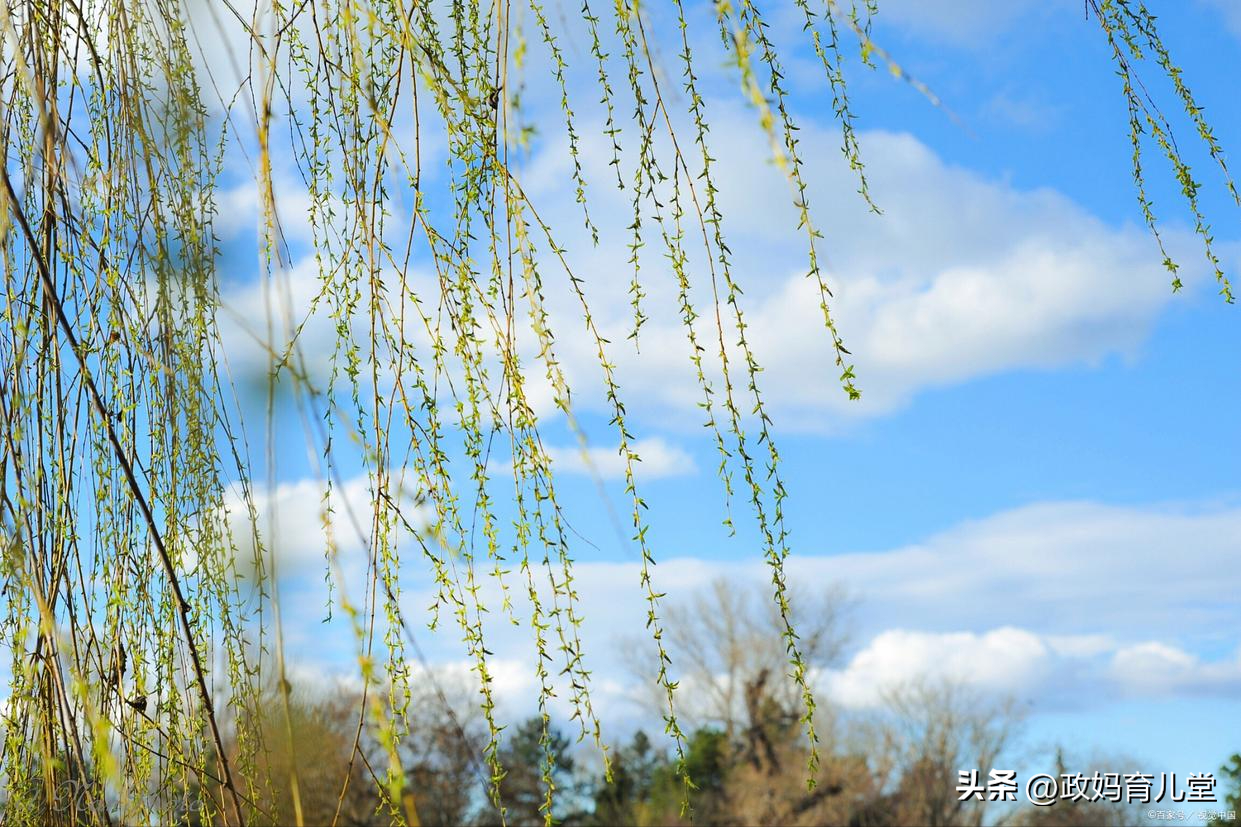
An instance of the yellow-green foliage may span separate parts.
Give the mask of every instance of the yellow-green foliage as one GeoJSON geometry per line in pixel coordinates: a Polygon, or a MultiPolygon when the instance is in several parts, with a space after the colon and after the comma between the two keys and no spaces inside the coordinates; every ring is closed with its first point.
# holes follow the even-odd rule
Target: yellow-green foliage
{"type": "MultiPolygon", "coordinates": [[[[786,598],[785,488],[725,228],[690,12],[674,0],[676,57],[661,66],[646,11],[634,0],[579,8],[589,54],[567,45],[554,5],[466,0],[275,0],[256,9],[196,0],[34,0],[0,5],[0,117],[5,155],[0,234],[5,279],[0,304],[0,521],[4,586],[0,630],[10,654],[0,771],[6,823],[265,822],[272,784],[288,790],[300,820],[297,761],[261,761],[278,728],[260,727],[259,690],[276,685],[285,707],[284,737],[293,744],[272,538],[259,536],[260,472],[274,490],[277,386],[288,386],[322,479],[328,600],[353,629],[361,691],[356,727],[379,752],[357,750],[395,822],[418,819],[400,764],[414,625],[400,611],[400,566],[424,566],[436,582],[433,625],[450,618],[473,665],[488,733],[483,752],[497,796],[503,774],[491,652],[483,638],[489,611],[529,625],[539,680],[546,818],[551,822],[554,764],[547,701],[564,686],[582,735],[607,751],[591,693],[569,537],[531,383],[546,380],[559,414],[585,445],[559,349],[563,336],[584,334],[597,360],[603,399],[623,462],[630,537],[638,552],[666,719],[687,791],[689,778],[654,570],[657,555],[634,471],[639,462],[613,354],[587,299],[586,282],[524,186],[518,163],[540,134],[563,130],[572,164],[572,190],[593,245],[603,225],[629,233],[633,346],[641,347],[649,279],[672,277],[707,427],[718,450],[726,523],[732,527],[739,489],[767,555],[791,673],[801,690],[811,778],[817,777],[813,695],[786,598]],[[246,157],[258,189],[261,219],[257,253],[270,356],[265,427],[242,422],[236,384],[222,364],[220,254],[213,225],[220,172],[232,152],[246,157]],[[326,381],[317,383],[294,336],[279,345],[274,330],[301,331],[286,307],[290,261],[283,225],[309,222],[319,283],[310,311],[334,321],[337,340],[326,381]],[[611,165],[632,209],[622,216],[592,212],[572,77],[595,78],[611,165]],[[361,605],[349,601],[337,555],[341,531],[364,537],[368,561],[361,605]],[[333,497],[348,463],[362,462],[372,490],[370,514],[337,514],[333,497]],[[227,53],[246,82],[234,89],[194,58],[201,43],[243,31],[227,53]],[[295,158],[310,200],[307,215],[292,215],[278,200],[276,159],[295,158]],[[552,82],[560,119],[537,123],[524,98],[534,72],[552,82]],[[238,491],[252,536],[239,544],[225,512],[230,487],[238,491]],[[555,328],[548,306],[553,294],[577,307],[581,328],[555,328]],[[529,617],[515,617],[510,590],[528,595],[529,617]],[[414,276],[414,263],[434,277],[431,295],[414,276]],[[257,594],[240,574],[247,565],[259,573],[257,594]],[[240,544],[256,556],[240,566],[240,544]]],[[[720,37],[789,190],[845,394],[861,393],[835,320],[783,65],[759,2],[718,0],[699,24],[720,37]]],[[[1225,296],[1232,297],[1170,126],[1142,90],[1136,67],[1151,56],[1221,169],[1224,157],[1141,2],[1089,0],[1119,66],[1129,113],[1140,208],[1159,239],[1140,161],[1141,135],[1151,136],[1173,166],[1225,296]]],[[[845,77],[845,38],[935,99],[870,39],[875,4],[797,1],[806,41],[823,67],[861,197],[872,207],[845,77]]]]}

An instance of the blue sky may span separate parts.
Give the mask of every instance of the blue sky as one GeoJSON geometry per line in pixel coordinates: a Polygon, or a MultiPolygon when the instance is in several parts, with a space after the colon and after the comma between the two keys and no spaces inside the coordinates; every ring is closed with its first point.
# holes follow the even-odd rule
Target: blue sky
{"type": "MultiPolygon", "coordinates": [[[[821,226],[840,327],[857,361],[862,402],[845,401],[808,286],[785,184],[762,158],[765,141],[726,71],[704,71],[724,206],[788,482],[795,579],[809,585],[841,584],[854,599],[846,655],[820,678],[826,695],[847,709],[871,709],[884,688],[928,674],[1026,702],[1030,744],[1061,742],[1078,755],[1132,755],[1147,771],[1210,772],[1241,746],[1241,609],[1241,485],[1238,481],[1241,338],[1235,311],[1217,298],[1169,172],[1152,151],[1147,161],[1153,200],[1185,272],[1186,290],[1173,296],[1133,195],[1123,98],[1101,34],[1078,2],[881,0],[874,37],[941,98],[956,120],[889,75],[852,64],[849,77],[872,188],[885,215],[868,215],[842,162],[825,81],[805,50],[788,53],[813,208],[821,226]]],[[[724,532],[714,447],[701,427],[676,318],[658,312],[669,293],[656,276],[641,353],[617,347],[618,372],[640,444],[660,589],[677,601],[716,575],[760,582],[764,576],[753,531],[724,532]]],[[[562,473],[562,501],[585,542],[576,550],[593,670],[616,720],[633,721],[632,686],[612,654],[617,629],[640,628],[642,607],[633,548],[620,539],[566,429],[549,417],[546,434],[562,473]]],[[[323,602],[314,482],[293,428],[280,450],[280,551],[291,562],[285,596],[290,656],[310,669],[348,669],[348,638],[317,625],[323,602]]],[[[1241,147],[1235,80],[1241,67],[1241,8],[1225,0],[1154,3],[1165,38],[1226,150],[1241,147]]],[[[592,212],[613,225],[595,250],[580,231],[564,238],[613,341],[625,342],[628,277],[622,250],[628,196],[595,186],[592,212]]],[[[561,332],[562,353],[613,509],[625,513],[614,450],[587,342],[561,332]]],[[[252,190],[239,163],[225,197],[226,302],[253,308],[252,190]]],[[[555,225],[577,227],[563,136],[549,129],[522,168],[523,183],[555,225]]],[[[1187,131],[1181,145],[1205,184],[1203,201],[1230,276],[1241,262],[1241,215],[1187,131]]],[[[497,627],[493,644],[509,709],[522,715],[534,701],[528,635],[497,627]]],[[[427,635],[424,645],[442,669],[456,669],[465,655],[450,634],[427,635]]],[[[607,146],[586,128],[583,149],[588,179],[604,182],[607,146]]],[[[311,291],[307,241],[293,224],[293,283],[311,291]]],[[[411,613],[427,604],[427,583],[412,553],[405,583],[411,613]]],[[[304,338],[311,363],[323,364],[333,334],[327,325],[304,338]]],[[[552,296],[551,314],[576,331],[567,303],[552,296]]],[[[797,35],[797,20],[772,19],[777,40],[797,35]]],[[[299,204],[286,158],[284,209],[299,204]]],[[[650,9],[653,32],[672,34],[660,10],[650,9]]],[[[346,495],[369,508],[360,479],[346,495]]],[[[255,358],[237,336],[234,360],[255,358]]]]}

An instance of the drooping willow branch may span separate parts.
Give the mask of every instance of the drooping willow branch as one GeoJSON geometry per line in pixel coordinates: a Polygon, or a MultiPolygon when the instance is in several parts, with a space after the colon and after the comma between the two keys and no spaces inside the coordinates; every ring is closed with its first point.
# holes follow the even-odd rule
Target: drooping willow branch
{"type": "Polygon", "coordinates": [[[1173,290],[1180,290],[1183,285],[1178,273],[1180,267],[1166,250],[1148,193],[1142,155],[1142,136],[1148,134],[1170,166],[1194,220],[1194,231],[1200,238],[1206,259],[1219,285],[1220,293],[1229,304],[1234,301],[1231,284],[1215,252],[1214,239],[1200,202],[1200,186],[1177,144],[1173,127],[1147,88],[1139,72],[1140,65],[1148,60],[1146,50],[1150,51],[1161,73],[1172,83],[1177,101],[1184,109],[1195,131],[1220,171],[1227,191],[1234,203],[1241,207],[1241,198],[1230,175],[1222,149],[1197,102],[1158,34],[1155,17],[1140,0],[1088,0],[1088,9],[1092,11],[1109,44],[1121,83],[1127,107],[1134,182],[1142,214],[1163,258],[1163,264],[1172,276],[1173,290]]]}
{"type": "MultiPolygon", "coordinates": [[[[845,68],[852,50],[939,101],[871,38],[877,3],[796,0],[803,38],[789,44],[772,33],[767,4],[746,0],[653,7],[630,0],[583,6],[573,20],[543,1],[273,0],[248,9],[200,0],[5,0],[0,78],[7,199],[0,220],[5,282],[0,315],[5,431],[0,456],[6,542],[0,635],[11,652],[3,750],[4,819],[23,824],[47,821],[58,782],[80,777],[97,795],[71,818],[97,823],[279,820],[264,804],[276,786],[293,790],[293,818],[303,820],[296,761],[284,777],[266,777],[258,697],[274,675],[292,745],[281,623],[277,475],[285,421],[298,421],[319,487],[328,620],[343,616],[362,686],[350,762],[364,765],[394,821],[417,820],[401,761],[410,693],[411,612],[401,589],[430,581],[430,625],[453,629],[471,661],[488,735],[480,756],[493,804],[503,817],[501,736],[489,623],[528,624],[542,730],[543,816],[554,815],[551,698],[563,693],[582,736],[608,755],[580,629],[585,612],[575,588],[575,538],[545,439],[559,426],[586,448],[589,417],[604,418],[622,462],[628,542],[638,568],[667,730],[690,788],[656,571],[658,545],[639,484],[638,423],[628,406],[616,349],[647,346],[656,279],[670,285],[706,428],[718,452],[725,525],[763,546],[794,684],[803,700],[809,783],[818,780],[814,684],[791,619],[784,566],[790,552],[781,461],[743,301],[748,276],[732,252],[720,191],[724,171],[712,153],[709,69],[725,61],[784,182],[844,394],[857,398],[860,384],[838,326],[824,253],[832,230],[816,222],[798,128],[800,107],[783,71],[801,49],[822,67],[847,162],[873,210],[845,68]],[[566,156],[565,189],[578,218],[564,223],[530,184],[532,152],[566,156]],[[223,244],[217,238],[220,193],[242,177],[256,205],[257,225],[223,244]],[[220,280],[247,252],[261,308],[235,307],[220,280]],[[619,325],[597,310],[597,289],[622,278],[630,311],[619,325]],[[611,243],[626,251],[616,272],[587,273],[579,254],[611,243]],[[252,336],[263,363],[257,384],[231,373],[252,336]],[[595,362],[593,381],[567,360],[576,335],[595,362]],[[599,184],[619,188],[624,215],[598,207],[599,184]],[[350,477],[361,475],[368,502],[349,503],[350,477]]],[[[1173,167],[1223,294],[1231,298],[1188,166],[1138,70],[1149,53],[1236,198],[1221,150],[1141,3],[1090,0],[1124,82],[1140,208],[1162,250],[1139,153],[1149,133],[1173,167]]]]}
{"type": "Polygon", "coordinates": [[[180,627],[191,662],[192,673],[216,750],[224,786],[231,798],[238,824],[244,824],[240,800],[221,735],[195,632],[190,619],[190,607],[184,595],[181,583],[152,511],[124,446],[118,436],[114,424],[114,414],[108,407],[94,380],[73,327],[57,294],[56,285],[46,261],[36,251],[40,245],[31,228],[6,167],[1,172],[5,189],[2,199],[6,212],[15,218],[31,250],[43,289],[46,303],[67,343],[69,351],[77,357],[80,380],[86,388],[90,403],[113,451],[113,455],[157,553],[171,590],[180,627]]]}

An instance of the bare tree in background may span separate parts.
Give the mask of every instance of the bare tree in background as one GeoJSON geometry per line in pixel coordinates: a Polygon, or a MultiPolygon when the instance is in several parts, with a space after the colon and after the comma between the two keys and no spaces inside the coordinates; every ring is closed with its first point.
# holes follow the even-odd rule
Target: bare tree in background
{"type": "MultiPolygon", "coordinates": [[[[289,692],[287,705],[279,692],[270,689],[256,706],[255,720],[243,722],[262,733],[264,748],[258,752],[253,774],[259,794],[251,803],[264,818],[274,824],[335,824],[344,827],[367,827],[392,823],[392,807],[384,793],[387,758],[369,723],[358,718],[371,702],[387,703],[385,689],[372,686],[365,704],[357,686],[323,681],[324,685],[289,692]],[[289,779],[298,778],[296,797],[289,779]]],[[[487,779],[481,757],[481,746],[487,740],[468,687],[441,676],[424,675],[421,680],[411,680],[407,719],[410,729],[401,743],[400,761],[419,823],[425,827],[447,827],[470,822],[486,799],[487,779]]],[[[232,756],[241,757],[241,746],[235,739],[236,726],[226,744],[232,756]]],[[[186,823],[199,823],[191,812],[181,818],[186,823]]],[[[405,802],[398,802],[397,809],[405,815],[405,802]]]]}
{"type": "MultiPolygon", "coordinates": [[[[1136,802],[1114,801],[1101,797],[1097,800],[1062,798],[1048,806],[1026,805],[1012,813],[1002,824],[1013,827],[1123,827],[1150,821],[1143,816],[1147,806],[1136,802]]],[[[1080,760],[1066,755],[1062,747],[1057,747],[1054,752],[1054,760],[1048,772],[1060,779],[1068,774],[1080,774],[1088,779],[1097,773],[1114,773],[1122,776],[1126,773],[1143,771],[1141,764],[1132,758],[1121,756],[1095,756],[1088,760],[1080,760]]]]}
{"type": "MultiPolygon", "coordinates": [[[[762,585],[738,585],[720,577],[685,601],[667,607],[665,643],[684,689],[681,716],[692,725],[719,727],[732,742],[753,729],[758,716],[798,716],[801,703],[800,689],[788,676],[790,665],[783,639],[784,622],[762,585]]],[[[805,588],[791,588],[791,620],[798,632],[803,658],[813,673],[835,664],[846,640],[840,624],[848,602],[842,587],[828,586],[815,593],[805,588]]],[[[624,653],[632,674],[656,689],[646,639],[625,640],[624,653]]],[[[661,710],[662,696],[651,695],[650,704],[653,711],[661,710]]]]}
{"type": "MultiPolygon", "coordinates": [[[[250,718],[231,728],[224,744],[234,761],[240,761],[244,749],[235,736],[238,731],[253,731],[261,734],[263,747],[258,751],[252,772],[255,779],[256,796],[252,803],[259,813],[275,824],[336,824],[366,827],[387,823],[378,812],[382,803],[365,741],[360,741],[355,752],[357,692],[342,685],[330,689],[290,692],[287,703],[275,689],[264,693],[250,718]],[[296,777],[298,784],[295,793],[289,780],[296,777]]],[[[215,790],[213,796],[218,799],[222,790],[215,790]]]]}
{"type": "MultiPolygon", "coordinates": [[[[681,671],[683,717],[699,726],[697,733],[719,732],[725,753],[720,784],[699,810],[711,814],[701,823],[751,825],[913,825],[979,827],[998,809],[988,802],[961,801],[957,790],[959,769],[978,768],[985,774],[1005,759],[1021,718],[1013,703],[946,682],[919,681],[888,692],[877,714],[848,716],[831,708],[827,698],[818,698],[824,748],[813,788],[806,785],[806,744],[799,730],[800,696],[789,677],[780,624],[754,587],[740,588],[720,579],[668,612],[668,649],[681,671]]],[[[803,654],[819,674],[836,663],[842,652],[841,614],[847,603],[839,588],[828,588],[816,595],[794,594],[795,622],[802,635],[803,654]]],[[[672,814],[665,814],[663,823],[678,823],[672,814]]]]}
{"type": "Polygon", "coordinates": [[[1013,744],[1021,716],[1014,704],[950,682],[918,681],[886,693],[883,711],[857,729],[859,747],[869,758],[868,762],[878,793],[851,821],[859,827],[886,825],[924,825],[928,827],[981,827],[992,803],[970,799],[963,800],[957,791],[959,770],[978,769],[984,779],[991,768],[1000,768],[1013,744]]]}
{"type": "MultiPolygon", "coordinates": [[[[668,607],[665,645],[677,669],[681,693],[681,717],[696,728],[693,747],[718,744],[720,768],[714,789],[700,791],[697,816],[719,824],[779,824],[822,823],[846,812],[835,805],[846,786],[843,769],[825,748],[814,789],[807,789],[806,765],[809,749],[800,729],[804,706],[800,689],[790,675],[791,666],[783,635],[785,622],[761,585],[738,585],[719,578],[688,599],[668,607]]],[[[844,641],[840,620],[847,603],[841,588],[832,586],[813,592],[804,588],[790,590],[791,621],[798,630],[801,654],[813,676],[838,660],[844,641]]],[[[648,669],[651,661],[640,640],[627,641],[626,656],[632,672],[647,685],[658,687],[648,669]]],[[[826,746],[834,741],[830,710],[819,709],[820,734],[826,746]]],[[[659,823],[677,823],[677,814],[667,812],[659,823]]],[[[690,757],[713,767],[718,763],[696,754],[690,757]]],[[[653,695],[649,701],[653,711],[659,699],[653,695]]]]}
{"type": "Polygon", "coordinates": [[[482,750],[487,741],[486,729],[474,698],[474,689],[468,682],[430,676],[424,673],[423,679],[411,681],[410,730],[402,742],[402,764],[411,790],[417,795],[417,811],[422,827],[450,827],[467,823],[486,800],[489,777],[483,762],[482,750]]]}

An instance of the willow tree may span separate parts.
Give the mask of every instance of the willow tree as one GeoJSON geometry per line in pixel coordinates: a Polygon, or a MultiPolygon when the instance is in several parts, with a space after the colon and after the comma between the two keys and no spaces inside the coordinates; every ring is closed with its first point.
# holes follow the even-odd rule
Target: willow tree
{"type": "MultiPolygon", "coordinates": [[[[276,480],[276,420],[294,411],[322,480],[320,513],[330,606],[352,632],[362,692],[353,753],[394,821],[417,823],[417,791],[406,786],[398,755],[410,698],[413,628],[429,619],[402,613],[400,568],[419,567],[435,579],[431,623],[455,629],[473,665],[489,737],[478,747],[495,796],[504,772],[484,616],[490,610],[528,627],[544,722],[543,765],[549,822],[556,757],[547,730],[547,701],[558,689],[569,700],[582,735],[607,750],[591,691],[572,561],[574,545],[544,437],[549,417],[536,395],[550,395],[552,418],[584,438],[560,352],[567,337],[585,337],[596,357],[601,397],[623,461],[628,532],[639,559],[668,736],[681,749],[673,666],[665,650],[655,550],[635,472],[640,461],[613,358],[623,343],[606,340],[563,238],[597,245],[601,229],[627,233],[630,261],[598,278],[628,280],[633,340],[641,343],[651,281],[672,283],[705,424],[718,450],[724,516],[743,515],[763,544],[810,755],[817,756],[813,692],[786,597],[786,489],[743,310],[742,275],[730,249],[696,44],[718,42],[769,149],[772,175],[783,176],[843,392],[852,399],[861,392],[837,325],[781,54],[794,47],[819,61],[860,197],[871,204],[844,71],[854,53],[934,97],[870,38],[877,0],[796,0],[804,41],[778,47],[768,28],[769,4],[738,0],[661,8],[661,32],[636,0],[565,9],[524,1],[272,0],[248,9],[209,0],[7,0],[0,8],[0,113],[5,161],[0,231],[5,279],[0,309],[0,523],[3,527],[3,637],[9,653],[1,768],[5,823],[269,822],[262,791],[284,786],[301,821],[298,767],[270,778],[259,697],[269,684],[287,699],[277,572],[262,518],[276,480]],[[231,312],[220,290],[219,183],[228,157],[244,157],[261,207],[254,249],[264,329],[247,329],[266,356],[266,421],[246,421],[221,332],[231,312]],[[522,177],[529,146],[553,134],[567,142],[580,226],[549,222],[522,177]],[[582,146],[601,137],[630,210],[593,210],[582,146]],[[316,289],[306,315],[291,311],[289,222],[308,225],[316,289]],[[312,318],[331,320],[336,334],[327,372],[312,370],[298,337],[312,318]],[[363,588],[347,591],[337,553],[342,534],[359,537],[366,551],[363,588]],[[338,507],[343,468],[359,466],[368,478],[366,510],[338,507]],[[277,161],[294,158],[304,186],[304,211],[281,203],[277,161]],[[550,88],[560,116],[531,111],[526,93],[534,82],[550,88]],[[568,330],[547,311],[550,298],[574,302],[580,322],[568,330]]],[[[1139,206],[1163,250],[1142,161],[1163,156],[1181,187],[1222,293],[1232,299],[1171,121],[1198,135],[1236,198],[1218,145],[1142,2],[1087,0],[1088,15],[1109,44],[1127,107],[1139,206]],[[1182,114],[1165,118],[1147,87],[1159,81],[1182,114]]]]}

